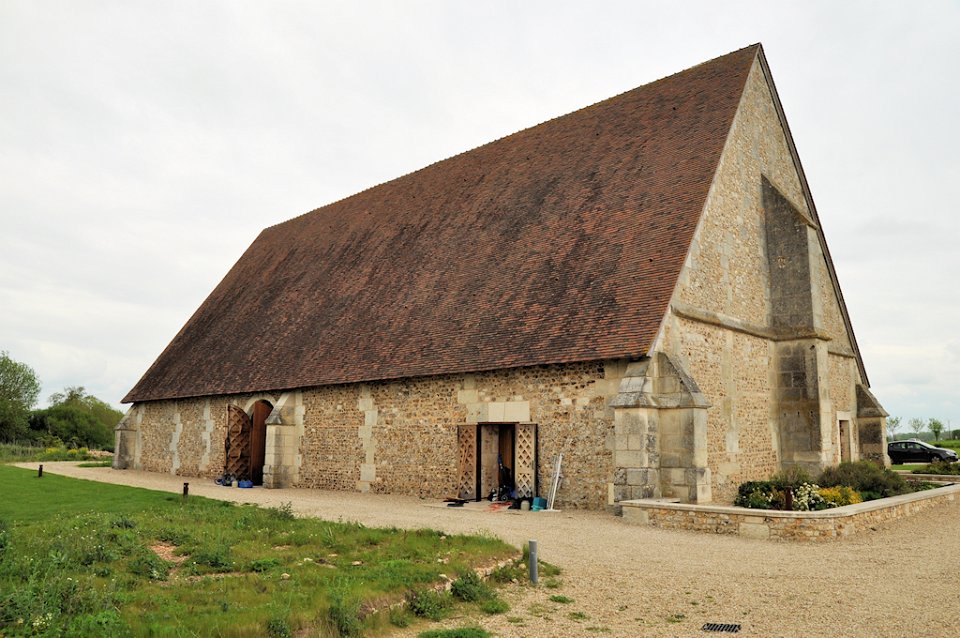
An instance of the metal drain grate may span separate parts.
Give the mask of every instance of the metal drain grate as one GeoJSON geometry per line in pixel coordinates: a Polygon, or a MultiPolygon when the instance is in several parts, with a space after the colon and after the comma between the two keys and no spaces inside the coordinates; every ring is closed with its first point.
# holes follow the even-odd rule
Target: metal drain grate
{"type": "Polygon", "coordinates": [[[739,633],[741,626],[740,624],[722,623],[707,623],[702,626],[702,631],[716,632],[739,633]]]}

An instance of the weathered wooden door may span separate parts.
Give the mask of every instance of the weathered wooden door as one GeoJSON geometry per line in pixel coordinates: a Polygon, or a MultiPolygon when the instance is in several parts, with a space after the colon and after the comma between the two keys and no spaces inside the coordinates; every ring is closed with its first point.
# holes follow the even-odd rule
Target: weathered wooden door
{"type": "Polygon", "coordinates": [[[273,408],[267,401],[259,401],[254,404],[252,423],[250,449],[250,467],[251,479],[254,485],[263,485],[263,472],[265,460],[266,428],[266,421],[273,408]]]}
{"type": "Polygon", "coordinates": [[[250,449],[252,424],[250,419],[240,407],[229,405],[227,409],[227,432],[225,444],[225,466],[224,473],[239,479],[250,479],[250,449]]]}
{"type": "Polygon", "coordinates": [[[459,425],[458,431],[459,468],[458,477],[458,498],[475,500],[479,498],[478,491],[478,452],[477,425],[459,425]]]}
{"type": "Polygon", "coordinates": [[[515,429],[514,460],[514,474],[516,494],[518,498],[528,498],[536,495],[537,434],[537,424],[516,424],[515,429]]]}

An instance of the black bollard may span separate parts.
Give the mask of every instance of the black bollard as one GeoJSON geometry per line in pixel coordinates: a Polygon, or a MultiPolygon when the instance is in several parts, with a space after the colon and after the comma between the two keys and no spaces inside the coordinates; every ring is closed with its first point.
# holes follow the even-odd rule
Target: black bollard
{"type": "Polygon", "coordinates": [[[43,466],[44,465],[40,464],[38,470],[38,478],[42,478],[43,476],[43,466]]]}
{"type": "Polygon", "coordinates": [[[188,497],[189,487],[189,483],[184,481],[183,486],[183,488],[182,497],[183,500],[185,503],[188,497]]]}

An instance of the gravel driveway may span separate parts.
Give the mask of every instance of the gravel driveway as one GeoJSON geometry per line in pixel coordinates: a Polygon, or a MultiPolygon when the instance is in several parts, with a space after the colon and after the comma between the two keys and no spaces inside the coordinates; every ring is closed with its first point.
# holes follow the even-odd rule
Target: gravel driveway
{"type": "MultiPolygon", "coordinates": [[[[502,593],[513,609],[504,615],[450,619],[441,624],[451,627],[477,622],[500,637],[635,636],[724,636],[700,630],[706,622],[742,624],[741,636],[785,637],[882,636],[960,636],[960,627],[953,615],[960,598],[960,576],[956,570],[960,551],[960,503],[954,502],[840,541],[814,544],[768,541],[663,530],[627,524],[617,517],[595,512],[524,513],[445,508],[434,502],[408,497],[292,489],[281,490],[222,488],[210,480],[105,468],[79,468],[70,463],[44,463],[45,472],[180,493],[184,481],[190,481],[190,493],[219,499],[274,505],[289,502],[303,515],[399,527],[430,527],[456,533],[489,532],[516,546],[537,538],[542,558],[563,568],[559,589],[509,587],[502,593]],[[574,600],[566,605],[549,601],[557,593],[574,600]]],[[[394,634],[415,637],[423,626],[394,634]]]]}

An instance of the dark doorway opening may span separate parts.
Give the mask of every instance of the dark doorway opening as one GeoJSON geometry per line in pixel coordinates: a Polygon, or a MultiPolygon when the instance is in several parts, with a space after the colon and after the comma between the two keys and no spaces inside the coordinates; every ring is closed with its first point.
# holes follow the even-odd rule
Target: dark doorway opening
{"type": "Polygon", "coordinates": [[[265,460],[266,428],[266,421],[272,411],[273,407],[270,403],[264,400],[260,400],[255,403],[253,407],[250,447],[250,478],[254,485],[262,485],[265,460]]]}
{"type": "Polygon", "coordinates": [[[463,425],[458,428],[460,471],[458,482],[458,498],[479,500],[493,497],[502,499],[515,498],[528,498],[535,495],[537,476],[537,456],[536,425],[527,423],[484,423],[476,425],[463,425]]]}

